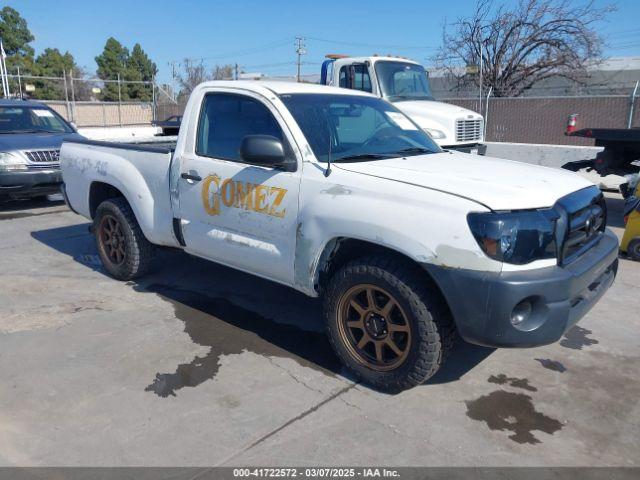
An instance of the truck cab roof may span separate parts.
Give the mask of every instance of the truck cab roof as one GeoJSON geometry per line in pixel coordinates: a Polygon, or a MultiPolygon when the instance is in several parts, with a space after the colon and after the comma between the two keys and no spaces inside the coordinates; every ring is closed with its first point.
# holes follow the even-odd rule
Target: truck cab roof
{"type": "Polygon", "coordinates": [[[367,61],[374,63],[380,61],[390,61],[397,62],[408,63],[416,65],[420,65],[420,63],[410,59],[402,57],[390,56],[377,56],[367,56],[351,57],[349,56],[341,58],[335,60],[336,63],[363,63],[367,61]]]}
{"type": "Polygon", "coordinates": [[[230,88],[251,91],[264,94],[270,92],[278,95],[285,94],[328,94],[358,96],[374,96],[369,93],[356,90],[349,90],[342,88],[335,87],[316,84],[278,81],[248,80],[239,80],[235,81],[213,81],[205,82],[199,85],[197,89],[206,89],[216,87],[230,88]]]}

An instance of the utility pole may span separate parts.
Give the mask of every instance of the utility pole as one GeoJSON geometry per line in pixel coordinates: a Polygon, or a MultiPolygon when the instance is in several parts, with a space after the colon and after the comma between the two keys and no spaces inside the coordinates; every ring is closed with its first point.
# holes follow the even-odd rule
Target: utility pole
{"type": "Polygon", "coordinates": [[[171,70],[171,94],[173,97],[172,99],[175,103],[176,97],[175,99],[176,85],[177,71],[176,67],[176,63],[175,61],[172,61],[168,62],[168,66],[170,66],[171,70]]]}
{"type": "Polygon", "coordinates": [[[235,63],[234,68],[234,76],[235,80],[238,80],[239,78],[239,67],[238,63],[235,63]]]}
{"type": "Polygon", "coordinates": [[[483,42],[481,37],[480,46],[480,51],[479,74],[479,79],[480,83],[479,88],[479,111],[478,113],[482,114],[482,105],[483,97],[482,98],[483,83],[483,42]]]}
{"type": "Polygon", "coordinates": [[[297,82],[301,82],[301,57],[306,54],[305,46],[303,37],[298,36],[295,40],[295,45],[297,57],[297,82]]]}

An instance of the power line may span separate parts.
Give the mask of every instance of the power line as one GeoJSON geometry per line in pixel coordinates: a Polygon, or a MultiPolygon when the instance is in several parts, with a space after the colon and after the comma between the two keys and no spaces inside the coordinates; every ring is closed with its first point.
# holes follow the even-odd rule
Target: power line
{"type": "Polygon", "coordinates": [[[298,62],[292,61],[289,61],[285,62],[281,62],[264,64],[254,65],[242,65],[243,68],[267,68],[274,67],[292,65],[294,65],[298,62]]]}
{"type": "Polygon", "coordinates": [[[233,57],[250,55],[261,52],[271,50],[276,47],[287,45],[291,41],[291,36],[286,38],[256,47],[250,47],[246,48],[210,56],[196,57],[186,57],[180,60],[173,60],[179,63],[186,60],[189,61],[202,61],[228,58],[233,57]]]}
{"type": "Polygon", "coordinates": [[[409,50],[436,50],[438,47],[428,46],[414,46],[400,45],[378,44],[371,44],[355,42],[350,42],[339,40],[327,39],[316,37],[306,37],[307,39],[316,41],[321,42],[349,46],[371,48],[381,48],[409,50]]]}

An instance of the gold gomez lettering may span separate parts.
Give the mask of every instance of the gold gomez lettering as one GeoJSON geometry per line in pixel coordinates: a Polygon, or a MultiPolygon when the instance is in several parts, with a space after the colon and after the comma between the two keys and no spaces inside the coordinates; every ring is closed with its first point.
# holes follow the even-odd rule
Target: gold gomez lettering
{"type": "Polygon", "coordinates": [[[231,179],[222,179],[216,174],[205,177],[202,186],[202,201],[206,214],[214,216],[220,214],[222,206],[229,208],[239,208],[280,218],[285,217],[286,209],[281,207],[288,190],[279,187],[235,181],[231,179]]]}

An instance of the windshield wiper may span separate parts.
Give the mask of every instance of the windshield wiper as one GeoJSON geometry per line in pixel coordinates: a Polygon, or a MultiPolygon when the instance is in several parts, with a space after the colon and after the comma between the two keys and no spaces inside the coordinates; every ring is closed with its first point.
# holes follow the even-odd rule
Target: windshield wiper
{"type": "Polygon", "coordinates": [[[333,159],[333,162],[337,162],[345,160],[369,160],[386,159],[395,156],[391,154],[379,154],[369,153],[367,154],[359,154],[349,155],[333,159]]]}
{"type": "Polygon", "coordinates": [[[409,147],[400,150],[394,153],[401,154],[422,154],[435,153],[434,151],[426,148],[420,147],[409,147]]]}

